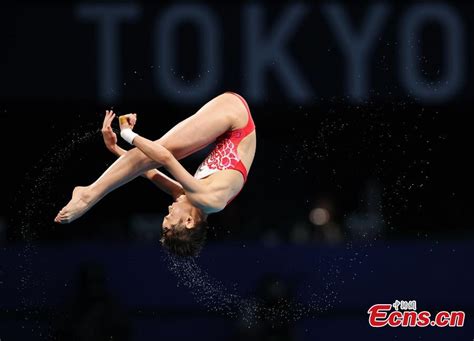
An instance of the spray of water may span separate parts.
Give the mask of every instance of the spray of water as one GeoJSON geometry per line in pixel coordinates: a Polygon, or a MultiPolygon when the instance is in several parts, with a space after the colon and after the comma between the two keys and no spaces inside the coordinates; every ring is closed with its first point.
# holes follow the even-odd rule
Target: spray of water
{"type": "Polygon", "coordinates": [[[37,318],[40,309],[46,306],[47,300],[41,281],[33,280],[32,276],[33,262],[38,253],[35,242],[41,230],[51,226],[52,220],[49,213],[53,208],[55,201],[51,196],[51,188],[62,170],[62,166],[78,148],[89,142],[94,138],[98,136],[99,130],[91,128],[91,123],[77,128],[58,140],[37,162],[25,176],[22,184],[13,199],[11,208],[18,213],[14,221],[14,225],[24,243],[18,254],[20,261],[19,271],[21,278],[18,287],[22,308],[15,310],[24,316],[24,328],[29,324],[36,321],[32,331],[41,337],[50,332],[43,330],[37,318]],[[33,290],[43,293],[38,303],[28,297],[28,292],[33,290]]]}
{"type": "Polygon", "coordinates": [[[330,310],[338,301],[337,292],[334,287],[340,274],[337,266],[333,265],[323,279],[325,283],[324,290],[317,293],[313,293],[309,302],[302,303],[280,299],[269,306],[264,300],[253,297],[242,297],[233,290],[211,276],[200,267],[196,258],[183,258],[164,252],[164,258],[170,270],[176,277],[179,285],[186,287],[198,303],[205,307],[208,311],[234,319],[239,319],[249,328],[260,322],[264,321],[276,326],[287,323],[292,323],[307,317],[314,317],[318,314],[330,310]]]}

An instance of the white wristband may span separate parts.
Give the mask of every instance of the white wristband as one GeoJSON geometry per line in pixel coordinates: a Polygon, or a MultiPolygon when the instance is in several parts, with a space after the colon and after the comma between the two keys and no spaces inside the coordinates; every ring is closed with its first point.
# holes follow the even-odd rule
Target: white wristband
{"type": "Polygon", "coordinates": [[[130,128],[126,128],[121,130],[120,134],[123,139],[128,142],[128,143],[133,145],[133,141],[136,136],[138,136],[138,134],[133,132],[130,128]]]}

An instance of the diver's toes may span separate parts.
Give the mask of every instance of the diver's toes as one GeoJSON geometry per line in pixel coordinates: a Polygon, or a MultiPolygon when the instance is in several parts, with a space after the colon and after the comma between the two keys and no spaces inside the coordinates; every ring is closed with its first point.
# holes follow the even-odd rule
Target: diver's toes
{"type": "Polygon", "coordinates": [[[54,220],[57,223],[63,223],[66,217],[66,216],[63,211],[60,211],[57,215],[54,220]]]}

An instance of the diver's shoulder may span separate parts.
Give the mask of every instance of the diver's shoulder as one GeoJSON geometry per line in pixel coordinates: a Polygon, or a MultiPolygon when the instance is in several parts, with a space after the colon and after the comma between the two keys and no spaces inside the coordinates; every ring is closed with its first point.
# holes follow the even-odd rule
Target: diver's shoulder
{"type": "Polygon", "coordinates": [[[207,214],[219,212],[225,208],[226,204],[224,196],[218,193],[214,192],[209,192],[207,193],[195,193],[188,195],[188,197],[192,204],[204,211],[207,214]]]}

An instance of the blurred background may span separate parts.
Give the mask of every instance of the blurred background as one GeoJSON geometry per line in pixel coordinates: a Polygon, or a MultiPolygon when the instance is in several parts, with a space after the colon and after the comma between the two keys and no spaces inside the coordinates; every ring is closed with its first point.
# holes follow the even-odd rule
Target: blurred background
{"type": "MultiPolygon", "coordinates": [[[[112,1],[4,2],[0,8],[0,116],[2,124],[0,231],[0,340],[272,340],[344,340],[355,337],[363,339],[442,340],[472,339],[474,302],[472,265],[474,241],[472,210],[473,166],[470,160],[472,100],[472,2],[437,1],[411,2],[168,2],[112,1]],[[169,259],[159,245],[161,222],[171,200],[141,177],[107,196],[84,216],[70,225],[54,225],[53,218],[69,199],[74,186],[91,184],[116,158],[103,145],[100,129],[105,111],[111,108],[119,114],[138,112],[137,133],[155,140],[218,94],[233,90],[247,99],[257,128],[257,154],[244,190],[224,211],[211,216],[207,247],[195,262],[181,263],[169,259]],[[461,310],[467,313],[463,328],[370,328],[367,311],[373,304],[415,299],[419,311],[461,310]]],[[[210,147],[182,161],[192,174],[209,151],[210,147]]]]}

